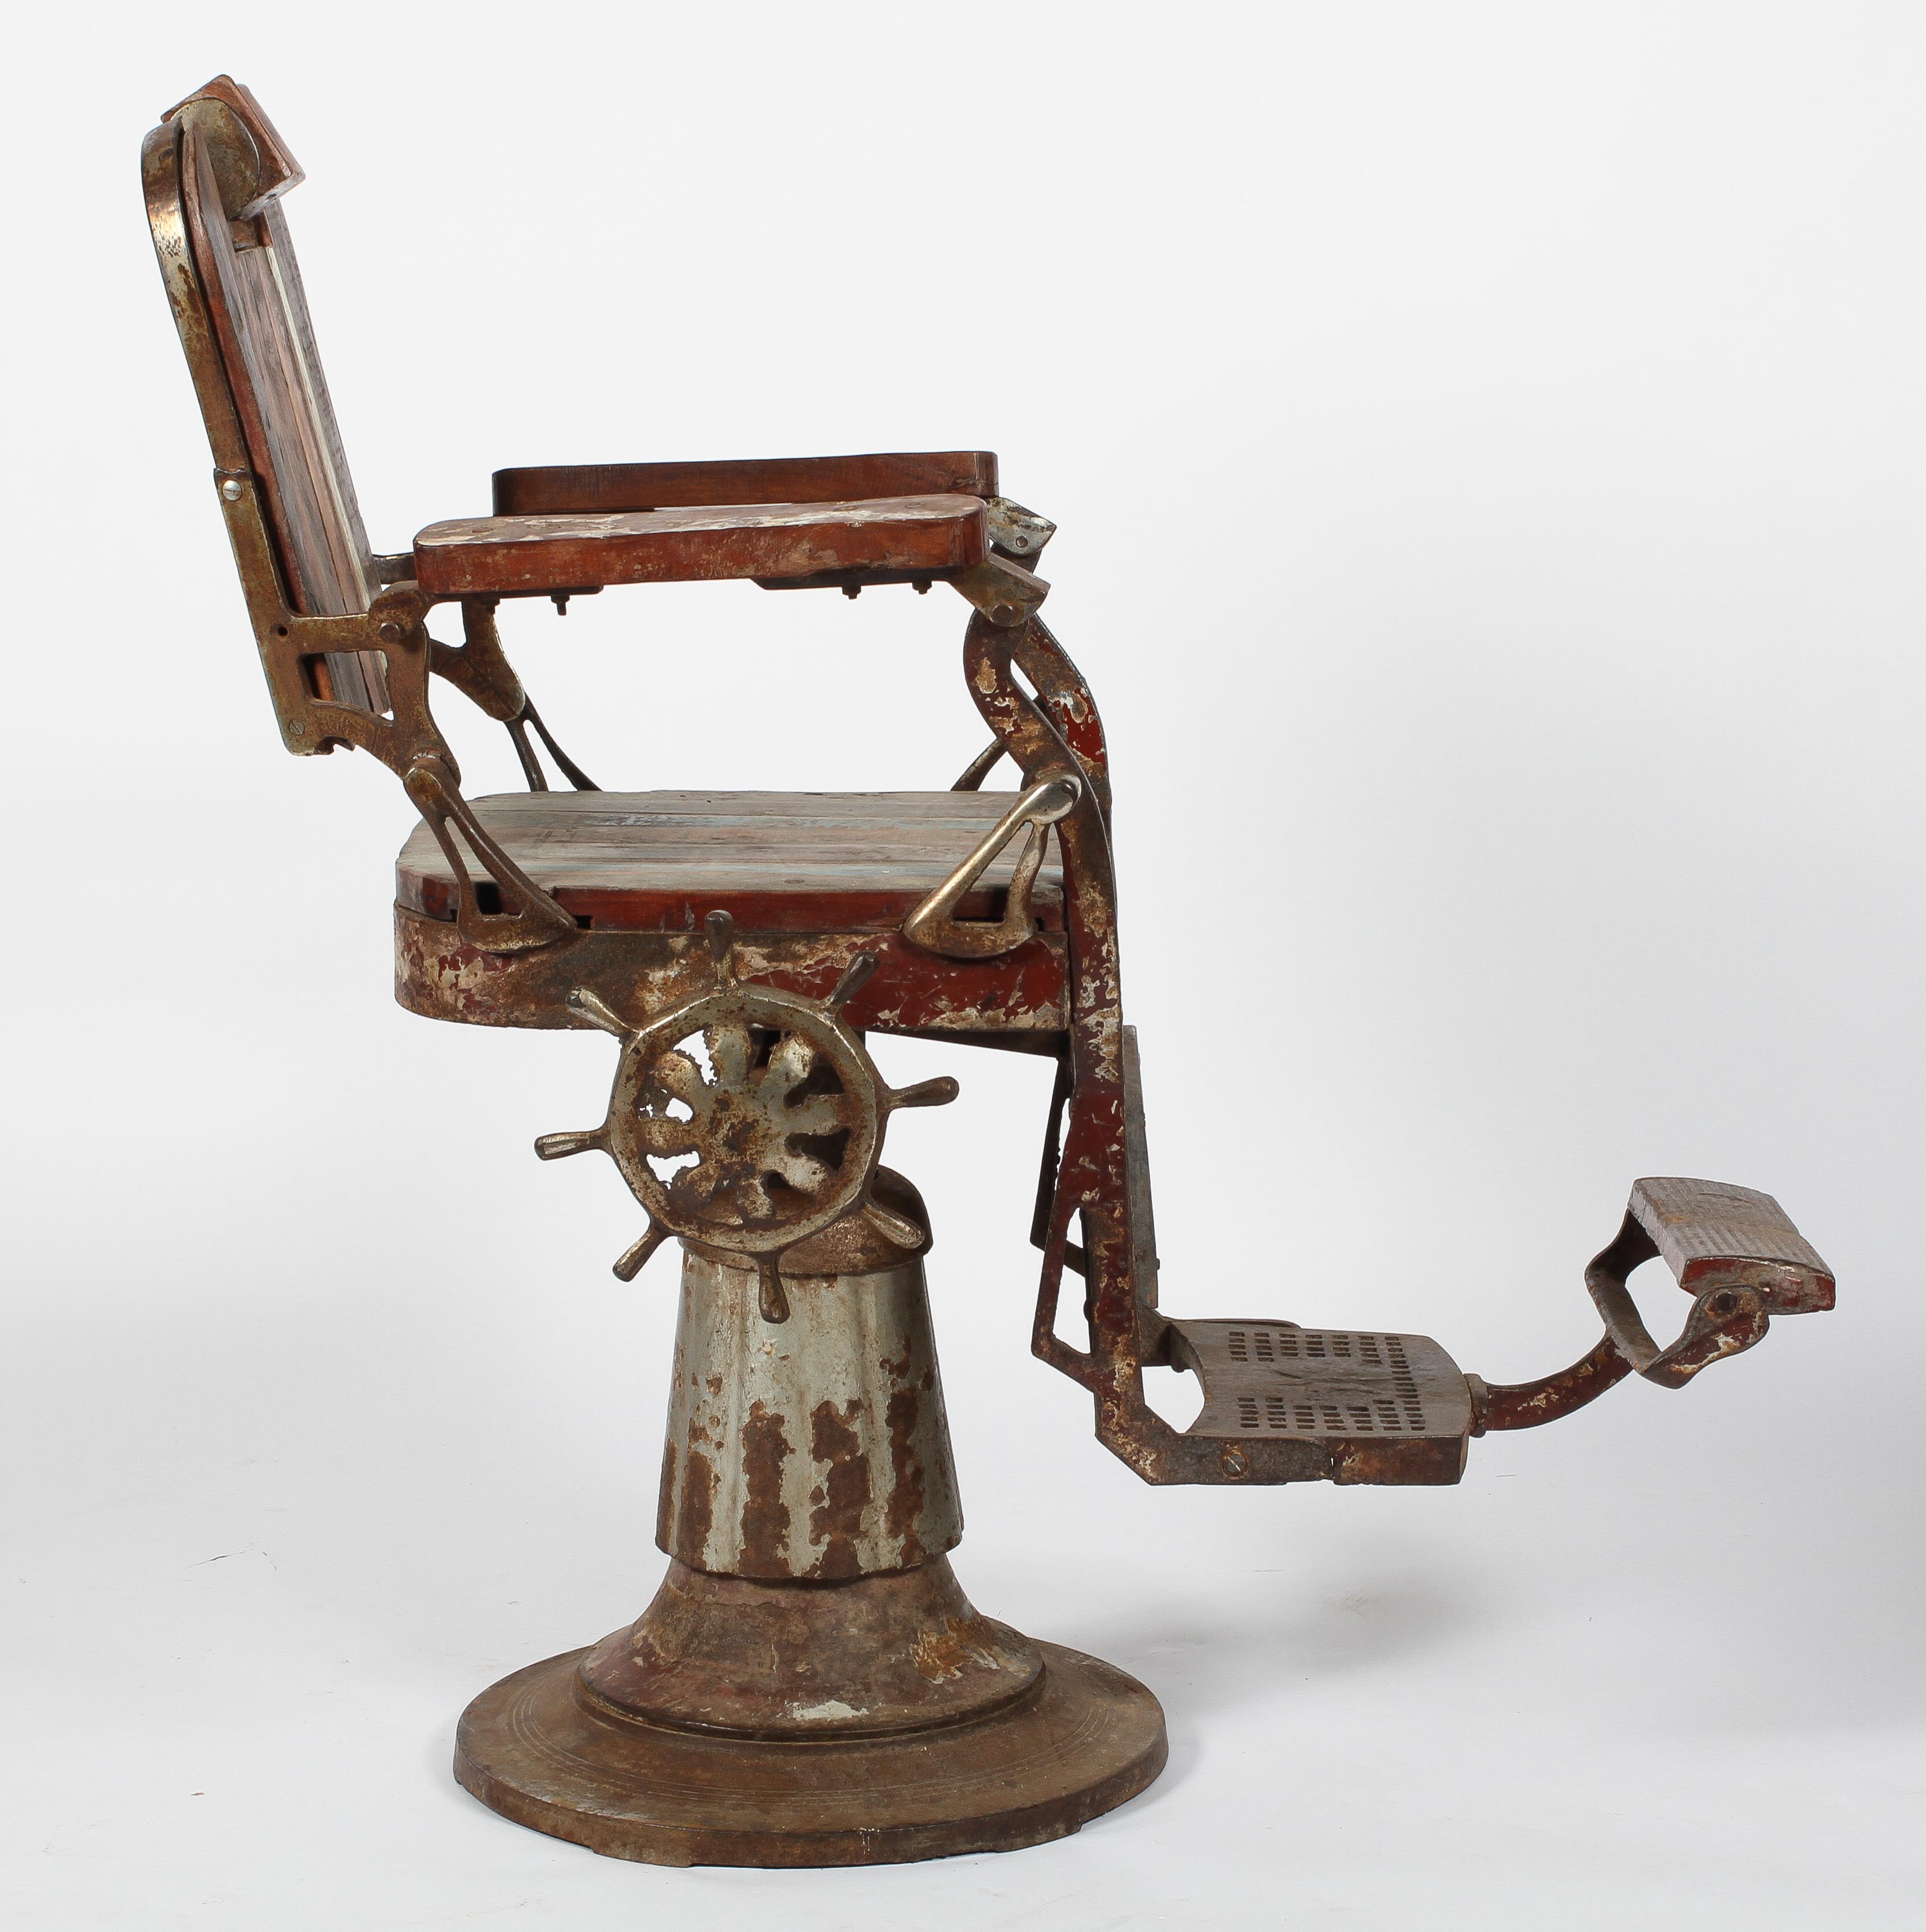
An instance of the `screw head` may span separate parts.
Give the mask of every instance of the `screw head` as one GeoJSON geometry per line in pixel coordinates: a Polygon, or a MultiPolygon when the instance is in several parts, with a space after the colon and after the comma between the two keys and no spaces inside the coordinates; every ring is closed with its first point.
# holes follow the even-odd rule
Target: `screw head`
{"type": "Polygon", "coordinates": [[[228,502],[238,501],[244,494],[244,487],[239,481],[230,478],[224,482],[220,486],[220,495],[228,502]]]}
{"type": "Polygon", "coordinates": [[[1249,1464],[1246,1458],[1240,1450],[1234,1448],[1224,1451],[1220,1458],[1220,1466],[1226,1476],[1234,1479],[1240,1478],[1248,1473],[1249,1464]]]}
{"type": "Polygon", "coordinates": [[[297,736],[304,735],[305,726],[302,722],[297,720],[290,722],[289,728],[290,735],[297,736]]]}

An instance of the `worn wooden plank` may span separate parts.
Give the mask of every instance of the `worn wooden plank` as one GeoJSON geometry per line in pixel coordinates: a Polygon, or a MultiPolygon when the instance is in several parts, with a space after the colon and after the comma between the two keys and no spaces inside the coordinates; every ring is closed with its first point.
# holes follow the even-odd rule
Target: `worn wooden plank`
{"type": "MultiPolygon", "coordinates": [[[[692,931],[710,910],[728,910],[746,932],[892,930],[960,861],[1008,807],[1014,794],[941,792],[850,794],[694,792],[511,794],[472,801],[483,825],[520,867],[571,911],[599,928],[635,931],[692,931]]],[[[440,920],[454,916],[454,876],[430,833],[418,827],[397,861],[397,898],[402,905],[440,920]]],[[[1021,842],[1016,840],[960,909],[964,917],[998,917],[1021,842]]],[[[1046,863],[1033,896],[1044,929],[1061,929],[1061,870],[1046,863]]]]}
{"type": "Polygon", "coordinates": [[[988,548],[981,500],[953,494],[852,502],[727,506],[597,514],[460,520],[430,525],[415,538],[416,576],[424,590],[439,596],[538,592],[640,582],[806,577],[824,572],[866,569],[943,572],[981,562],[988,548]]]}
{"type": "Polygon", "coordinates": [[[814,458],[644,463],[511,468],[497,471],[494,477],[494,508],[498,516],[612,512],[718,505],[821,502],[953,494],[988,497],[998,494],[998,458],[990,452],[874,453],[814,458]]]}
{"type": "MultiPolygon", "coordinates": [[[[278,196],[302,177],[264,122],[232,134],[253,143],[266,187],[242,205],[255,212],[241,219],[224,197],[214,152],[191,115],[183,152],[182,190],[186,226],[253,470],[260,479],[291,604],[314,616],[346,616],[368,610],[374,588],[371,555],[317,351],[292,242],[278,196]]],[[[378,653],[329,653],[328,695],[366,710],[383,710],[388,702],[378,653]]],[[[224,78],[182,105],[206,100],[202,113],[236,113],[233,97],[245,94],[224,78]]]]}

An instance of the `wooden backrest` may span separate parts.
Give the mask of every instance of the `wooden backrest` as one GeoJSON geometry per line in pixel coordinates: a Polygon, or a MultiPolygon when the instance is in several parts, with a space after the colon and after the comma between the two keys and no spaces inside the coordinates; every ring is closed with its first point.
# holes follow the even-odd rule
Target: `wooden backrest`
{"type": "MultiPolygon", "coordinates": [[[[280,197],[304,176],[247,88],[220,75],[166,112],[162,124],[180,123],[178,184],[181,220],[236,420],[251,472],[259,479],[291,608],[308,616],[346,616],[367,611],[379,585],[318,354],[280,197]]],[[[378,653],[332,654],[327,661],[334,689],[321,694],[378,712],[388,708],[378,653]]],[[[201,398],[218,458],[223,444],[205,382],[201,398]]]]}

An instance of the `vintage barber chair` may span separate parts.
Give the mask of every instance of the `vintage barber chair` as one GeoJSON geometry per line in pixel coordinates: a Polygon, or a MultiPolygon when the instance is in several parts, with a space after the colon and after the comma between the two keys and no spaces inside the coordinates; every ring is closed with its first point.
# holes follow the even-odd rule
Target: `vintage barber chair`
{"type": "Polygon", "coordinates": [[[170,112],[144,144],[145,190],[160,265],[214,448],[214,482],[286,746],[299,754],[358,747],[395,772],[423,820],[400,854],[395,920],[398,998],[416,1013],[481,1025],[602,1028],[619,1046],[605,1120],[536,1143],[545,1160],[595,1149],[610,1154],[645,1210],[642,1234],[614,1266],[626,1281],[673,1235],[681,1246],[681,1305],[658,1527],[668,1576],[633,1628],[513,1675],[476,1700],[460,1726],[457,1776],[506,1816],[612,1855],[653,1862],[797,1865],[892,1861],[1029,1844],[1069,1832],[1144,1787],[1165,1759],[1162,1714],[1142,1685],[1090,1657],[1027,1639],[972,1608],[949,1565],[961,1526],[920,1261],[931,1234],[916,1190],[879,1161],[892,1113],[954,1098],[948,1078],[892,1091],[865,1050],[871,1030],[1050,1055],[1058,1070],[1030,1235],[1044,1256],[1031,1348],[1093,1396],[1098,1438],[1150,1483],[1452,1484],[1473,1436],[1554,1420],[1635,1371],[1669,1388],[1761,1340],[1773,1315],[1832,1307],[1832,1276],[1770,1196],[1704,1180],[1639,1180],[1619,1232],[1585,1274],[1605,1333],[1582,1361],[1535,1384],[1487,1385],[1424,1336],[1307,1328],[1281,1317],[1184,1319],[1161,1313],[1136,1042],[1121,1014],[1106,746],[1089,688],[1037,616],[1048,588],[1034,572],[1054,526],[1000,496],[995,458],[976,452],[509,470],[495,476],[494,516],[430,524],[398,556],[370,551],[334,427],[280,200],[302,176],[249,94],[222,76],[170,112]],[[563,754],[502,654],[499,603],[640,583],[720,578],[782,588],[950,584],[969,603],[964,682],[994,738],[952,788],[916,794],[604,793],[563,754]],[[529,782],[526,794],[470,800],[429,708],[432,673],[506,725],[529,782]],[[1660,1347],[1640,1320],[1625,1277],[1659,1255],[1693,1299],[1679,1339],[1660,1347]],[[1148,1365],[1194,1372],[1206,1401],[1185,1430],[1145,1405],[1148,1365]],[[1066,1345],[1054,1321],[1065,1269],[1081,1278],[1088,1346],[1066,1345]],[[430,637],[435,606],[459,607],[463,644],[430,637]],[[1012,793],[978,789],[1004,757],[1018,774],[1012,793]],[[549,790],[542,749],[574,789],[549,790]]]}

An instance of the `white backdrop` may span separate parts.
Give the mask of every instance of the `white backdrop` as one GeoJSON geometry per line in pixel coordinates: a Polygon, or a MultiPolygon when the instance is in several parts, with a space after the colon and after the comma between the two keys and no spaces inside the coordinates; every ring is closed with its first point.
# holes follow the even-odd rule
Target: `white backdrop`
{"type": "MultiPolygon", "coordinates": [[[[1918,1355],[1924,19],[1916,8],[1781,4],[48,8],[13,34],[8,1262],[0,1904],[33,1927],[1857,1928],[1914,1924],[1922,1874],[1918,1355]],[[1641,1172],[1765,1187],[1835,1264],[1835,1316],[1786,1322],[1681,1395],[1634,1383],[1555,1430],[1475,1444],[1450,1491],[1158,1491],[1090,1439],[1088,1405],[1025,1347],[1035,1262],[1024,1240],[1045,1070],[885,1042],[885,1071],[964,1086],[946,1112],[907,1118],[892,1158],[922,1184],[976,1601],[1030,1632],[1090,1649],[1163,1700],[1174,1744],[1163,1778],[1081,1836],[1006,1857],[845,1874],[676,1873],[598,1859],[496,1820],[447,1770],[455,1718],[476,1690],[628,1620],[663,1560],[650,1534],[669,1332],[670,1270],[622,1287],[637,1211],[604,1163],[542,1167],[536,1132],[598,1117],[611,1052],[600,1036],[492,1034],[404,1015],[388,999],[388,868],[410,813],[371,760],[279,751],[136,190],[136,148],[159,110],[218,70],[259,93],[310,176],[290,213],[378,548],[484,511],[508,464],[985,446],[1014,496],[1055,518],[1054,628],[1092,678],[1111,734],[1130,1013],[1143,1032],[1166,1305],[1434,1334],[1467,1368],[1516,1380],[1594,1338],[1580,1274],[1641,1172]]],[[[605,784],[942,785],[982,735],[958,673],[957,600],[668,586],[519,608],[508,643],[565,743],[605,784]]],[[[515,782],[505,741],[458,723],[474,789],[515,782]]]]}

